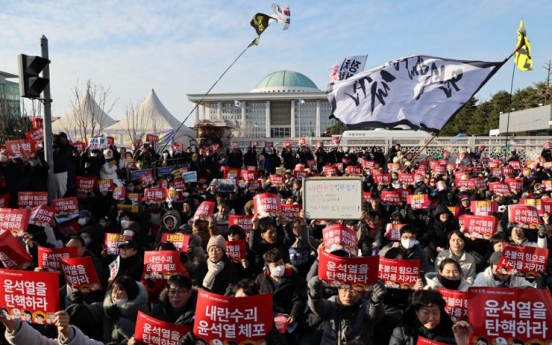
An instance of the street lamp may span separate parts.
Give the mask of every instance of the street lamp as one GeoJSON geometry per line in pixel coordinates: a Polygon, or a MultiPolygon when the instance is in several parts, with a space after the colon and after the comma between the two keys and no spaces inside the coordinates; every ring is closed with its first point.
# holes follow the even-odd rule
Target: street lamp
{"type": "Polygon", "coordinates": [[[298,106],[299,110],[298,115],[298,134],[297,136],[298,138],[301,137],[301,105],[305,103],[306,102],[302,99],[299,99],[298,102],[298,106]]]}

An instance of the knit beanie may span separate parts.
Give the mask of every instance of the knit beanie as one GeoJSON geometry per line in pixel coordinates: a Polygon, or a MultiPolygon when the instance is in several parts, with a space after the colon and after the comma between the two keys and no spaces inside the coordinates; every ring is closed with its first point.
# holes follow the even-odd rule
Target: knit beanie
{"type": "Polygon", "coordinates": [[[211,236],[210,238],[207,245],[207,249],[208,251],[211,246],[216,246],[223,249],[226,253],[226,246],[224,237],[221,235],[211,236]]]}

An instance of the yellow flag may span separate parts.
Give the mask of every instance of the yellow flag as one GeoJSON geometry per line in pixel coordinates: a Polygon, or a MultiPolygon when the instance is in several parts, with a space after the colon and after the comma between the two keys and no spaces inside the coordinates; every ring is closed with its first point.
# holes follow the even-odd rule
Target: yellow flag
{"type": "Polygon", "coordinates": [[[517,38],[516,51],[514,59],[515,63],[521,71],[528,71],[532,70],[532,59],[529,39],[527,37],[525,28],[523,20],[521,20],[519,26],[517,33],[517,38]]]}

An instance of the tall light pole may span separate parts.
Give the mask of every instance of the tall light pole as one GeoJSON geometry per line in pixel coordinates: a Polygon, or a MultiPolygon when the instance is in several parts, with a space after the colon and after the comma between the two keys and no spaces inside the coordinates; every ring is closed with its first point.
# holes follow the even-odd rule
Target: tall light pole
{"type": "Polygon", "coordinates": [[[298,114],[298,134],[297,136],[298,138],[301,137],[301,105],[305,103],[306,102],[302,99],[299,99],[298,102],[299,111],[298,114]]]}

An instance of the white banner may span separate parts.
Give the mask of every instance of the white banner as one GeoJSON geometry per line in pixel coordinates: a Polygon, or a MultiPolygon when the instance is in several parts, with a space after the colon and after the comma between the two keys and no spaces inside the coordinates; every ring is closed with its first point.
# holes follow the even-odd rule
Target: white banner
{"type": "Polygon", "coordinates": [[[345,80],[351,77],[364,70],[367,58],[367,54],[362,56],[355,56],[345,57],[339,67],[338,76],[339,80],[345,80]]]}
{"type": "Polygon", "coordinates": [[[345,124],[349,129],[369,127],[392,127],[403,124],[415,129],[422,127],[431,131],[440,131],[448,121],[494,74],[505,62],[464,61],[425,56],[412,56],[393,61],[376,68],[356,74],[348,79],[329,84],[327,94],[334,116],[345,124]]]}

